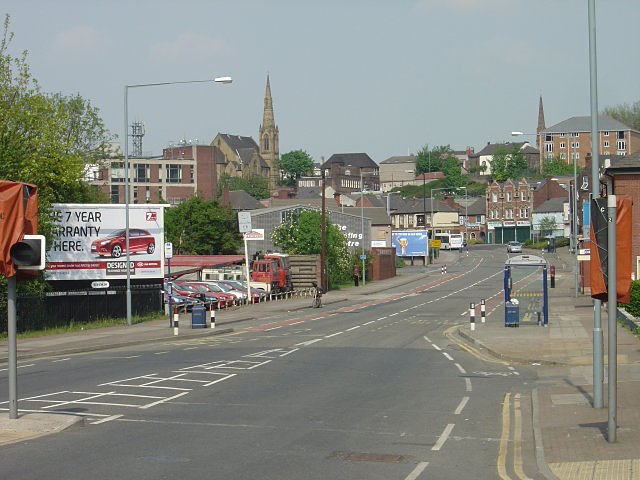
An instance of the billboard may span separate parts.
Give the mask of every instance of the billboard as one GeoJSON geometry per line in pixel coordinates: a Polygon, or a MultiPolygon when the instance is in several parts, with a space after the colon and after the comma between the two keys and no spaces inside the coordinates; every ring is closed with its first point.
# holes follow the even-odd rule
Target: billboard
{"type": "MultiPolygon", "coordinates": [[[[54,204],[55,214],[54,218],[53,239],[48,246],[45,276],[49,280],[96,280],[125,279],[127,271],[126,259],[125,214],[125,205],[117,204],[54,204]]],[[[132,279],[162,278],[164,273],[163,244],[164,246],[164,209],[166,205],[137,204],[129,206],[129,240],[130,274],[132,279]]]]}
{"type": "Polygon", "coordinates": [[[405,231],[392,231],[392,246],[396,248],[396,256],[422,256],[426,255],[428,232],[425,230],[410,230],[405,231]]]}

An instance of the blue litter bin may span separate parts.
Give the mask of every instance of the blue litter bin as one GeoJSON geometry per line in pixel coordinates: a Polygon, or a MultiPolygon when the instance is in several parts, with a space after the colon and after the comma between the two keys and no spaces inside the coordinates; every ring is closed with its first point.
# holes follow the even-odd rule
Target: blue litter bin
{"type": "Polygon", "coordinates": [[[508,301],[505,305],[505,327],[519,327],[519,304],[513,303],[508,301]]]}
{"type": "Polygon", "coordinates": [[[192,311],[191,322],[192,329],[199,328],[206,328],[206,309],[204,306],[196,305],[192,307],[192,311]]]}

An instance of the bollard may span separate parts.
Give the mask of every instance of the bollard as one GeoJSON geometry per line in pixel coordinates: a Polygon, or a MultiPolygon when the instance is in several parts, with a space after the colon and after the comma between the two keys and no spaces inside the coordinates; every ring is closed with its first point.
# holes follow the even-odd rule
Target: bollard
{"type": "Polygon", "coordinates": [[[212,305],[210,311],[210,328],[215,328],[215,310],[212,305]]]}
{"type": "Polygon", "coordinates": [[[174,312],[174,318],[173,322],[174,332],[174,336],[179,334],[179,314],[177,308],[174,312]]]}
{"type": "Polygon", "coordinates": [[[470,303],[469,316],[470,314],[470,327],[471,331],[474,331],[475,329],[475,305],[474,303],[470,303]]]}
{"type": "Polygon", "coordinates": [[[485,323],[486,317],[486,309],[485,300],[483,299],[481,299],[481,307],[480,305],[481,313],[481,323],[485,323]]]}
{"type": "Polygon", "coordinates": [[[541,312],[537,312],[537,325],[540,326],[541,324],[541,312]]]}

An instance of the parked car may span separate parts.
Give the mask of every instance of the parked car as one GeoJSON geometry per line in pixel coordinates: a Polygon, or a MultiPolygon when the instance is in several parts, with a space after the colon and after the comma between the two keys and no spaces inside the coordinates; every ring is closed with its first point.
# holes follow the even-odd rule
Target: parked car
{"type": "Polygon", "coordinates": [[[193,306],[201,303],[196,298],[180,295],[176,293],[169,294],[168,291],[165,291],[163,297],[164,304],[168,304],[171,298],[171,305],[177,307],[186,307],[186,311],[190,311],[193,306]]]}
{"type": "MultiPolygon", "coordinates": [[[[229,286],[237,291],[242,292],[246,294],[247,289],[246,285],[242,282],[235,280],[220,280],[218,282],[229,286]]],[[[264,290],[262,289],[250,288],[253,302],[258,302],[264,299],[269,294],[264,290]]],[[[242,298],[246,298],[246,295],[245,296],[242,298]]]]}
{"type": "Polygon", "coordinates": [[[522,253],[522,245],[520,242],[514,241],[510,241],[507,246],[507,252],[510,253],[522,253]]]}
{"type": "Polygon", "coordinates": [[[212,288],[219,289],[224,292],[232,295],[238,299],[243,299],[247,298],[246,290],[242,291],[235,288],[228,284],[224,283],[224,281],[208,281],[205,283],[212,288]]]}
{"type": "Polygon", "coordinates": [[[193,286],[186,283],[180,282],[174,282],[173,287],[175,292],[181,295],[189,297],[198,299],[199,301],[210,305],[214,308],[218,308],[226,306],[223,299],[222,303],[217,296],[213,295],[209,292],[204,292],[197,288],[193,286]]]}
{"type": "MultiPolygon", "coordinates": [[[[105,237],[96,239],[91,245],[91,251],[94,255],[105,256],[110,256],[116,258],[121,257],[123,253],[126,253],[126,246],[125,229],[117,230],[105,237]]],[[[129,243],[130,253],[137,252],[145,252],[151,255],[155,250],[155,238],[147,230],[137,229],[129,229],[129,243]]]]}
{"type": "Polygon", "coordinates": [[[202,282],[189,282],[184,285],[197,291],[207,296],[216,298],[220,307],[227,307],[233,305],[236,297],[223,291],[215,289],[214,287],[206,283],[202,282]]]}

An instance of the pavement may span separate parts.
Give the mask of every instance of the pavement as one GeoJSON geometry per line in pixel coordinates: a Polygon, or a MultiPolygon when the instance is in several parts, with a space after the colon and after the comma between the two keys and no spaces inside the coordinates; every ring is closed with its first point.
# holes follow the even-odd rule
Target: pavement
{"type": "MultiPolygon", "coordinates": [[[[538,467],[546,478],[565,480],[615,480],[640,479],[640,411],[637,400],[640,389],[640,339],[618,324],[617,442],[607,442],[608,411],[607,406],[607,383],[603,388],[605,409],[592,408],[592,347],[593,309],[590,295],[576,294],[572,258],[565,248],[557,253],[545,255],[556,268],[555,288],[549,288],[549,326],[538,326],[535,317],[515,328],[505,328],[502,298],[495,298],[487,304],[488,318],[483,324],[477,311],[474,331],[467,322],[457,330],[458,339],[505,362],[525,364],[537,369],[538,383],[532,394],[534,432],[538,467]]],[[[170,340],[175,338],[166,318],[140,324],[18,340],[18,360],[68,354],[170,340]]],[[[279,312],[310,309],[311,297],[296,297],[290,299],[240,307],[216,313],[216,328],[191,329],[188,320],[191,315],[181,317],[179,338],[215,335],[231,332],[238,322],[275,315],[279,312]]],[[[9,419],[7,413],[0,413],[0,445],[60,431],[83,420],[79,417],[53,414],[20,414],[18,419],[9,419]]],[[[410,267],[399,271],[399,275],[392,279],[368,283],[364,286],[329,292],[323,296],[323,305],[331,305],[358,299],[412,282],[423,273],[423,269],[410,267]]],[[[441,264],[452,264],[458,258],[458,253],[442,252],[435,265],[427,267],[439,271],[441,264]]],[[[604,307],[601,316],[604,333],[605,363],[607,359],[607,311],[604,307]]],[[[0,364],[7,362],[7,341],[0,342],[0,364]]]]}

